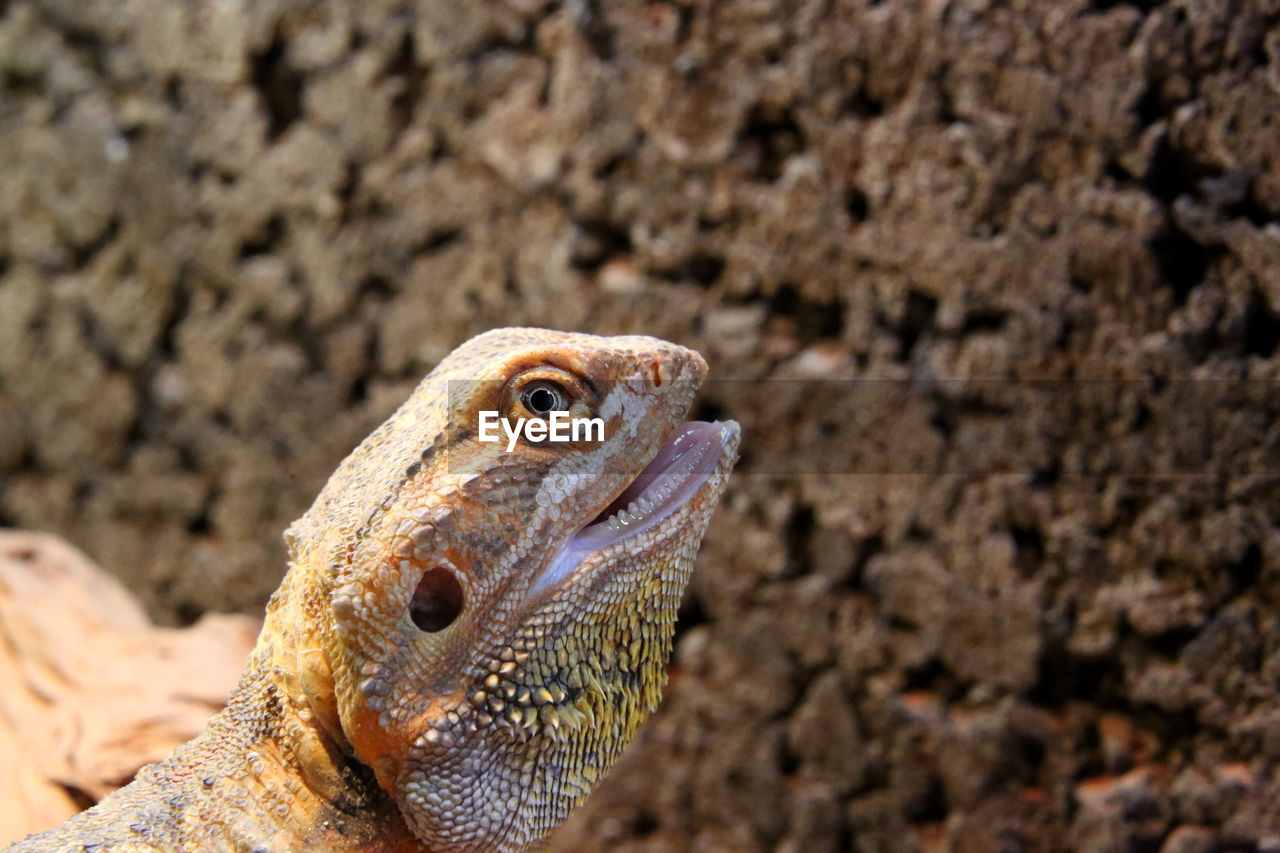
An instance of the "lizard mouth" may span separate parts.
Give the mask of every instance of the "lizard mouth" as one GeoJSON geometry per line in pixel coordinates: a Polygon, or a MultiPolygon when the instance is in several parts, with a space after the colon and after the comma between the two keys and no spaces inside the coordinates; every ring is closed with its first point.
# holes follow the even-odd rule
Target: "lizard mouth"
{"type": "Polygon", "coordinates": [[[738,427],[735,422],[710,422],[692,421],[680,425],[672,436],[626,488],[588,524],[572,536],[535,583],[531,593],[535,593],[558,583],[570,574],[588,555],[617,545],[656,527],[687,504],[713,476],[724,458],[735,450],[738,427]]]}

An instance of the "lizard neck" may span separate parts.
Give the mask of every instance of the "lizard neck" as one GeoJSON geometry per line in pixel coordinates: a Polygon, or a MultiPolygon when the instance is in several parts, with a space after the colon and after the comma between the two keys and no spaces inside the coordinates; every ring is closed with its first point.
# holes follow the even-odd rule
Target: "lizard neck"
{"type": "Polygon", "coordinates": [[[262,635],[274,639],[255,652],[240,684],[224,710],[214,717],[204,733],[150,773],[162,800],[178,786],[188,792],[190,805],[185,809],[189,837],[203,835],[205,815],[226,816],[228,823],[216,829],[216,836],[238,849],[363,851],[417,851],[422,849],[405,826],[396,806],[377,784],[373,774],[331,737],[297,691],[297,672],[279,668],[281,635],[267,628],[262,635]]]}
{"type": "Polygon", "coordinates": [[[262,632],[241,681],[226,707],[211,720],[206,732],[190,744],[190,764],[196,774],[218,768],[211,786],[207,777],[196,780],[214,805],[214,814],[240,813],[235,846],[247,849],[319,849],[337,851],[418,851],[422,848],[405,825],[397,807],[377,783],[373,772],[354,757],[338,720],[332,672],[316,631],[323,623],[316,587],[299,567],[291,570],[269,605],[262,632]]]}

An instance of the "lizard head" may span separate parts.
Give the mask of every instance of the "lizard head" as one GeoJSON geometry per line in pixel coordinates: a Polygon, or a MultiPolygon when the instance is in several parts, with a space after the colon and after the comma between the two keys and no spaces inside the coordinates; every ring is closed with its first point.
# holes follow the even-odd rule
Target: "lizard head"
{"type": "Polygon", "coordinates": [[[446,358],[397,412],[352,454],[289,536],[294,565],[315,567],[313,612],[333,694],[309,699],[395,801],[413,833],[433,851],[520,850],[543,839],[589,793],[660,699],[678,606],[712,510],[723,492],[740,442],[738,424],[683,421],[707,367],[696,352],[649,337],[608,337],[510,328],[475,337],[446,358]],[[567,441],[535,440],[560,421],[567,441]],[[570,419],[586,419],[575,439],[570,419]]]}

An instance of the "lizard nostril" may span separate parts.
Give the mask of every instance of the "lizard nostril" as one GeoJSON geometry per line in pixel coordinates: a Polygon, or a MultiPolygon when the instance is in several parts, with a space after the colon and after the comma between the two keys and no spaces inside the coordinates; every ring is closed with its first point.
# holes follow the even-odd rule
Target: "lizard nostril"
{"type": "Polygon", "coordinates": [[[436,567],[426,571],[419,583],[410,602],[409,611],[411,619],[420,630],[431,633],[441,631],[454,622],[463,609],[464,599],[462,587],[453,572],[446,568],[436,567]]]}

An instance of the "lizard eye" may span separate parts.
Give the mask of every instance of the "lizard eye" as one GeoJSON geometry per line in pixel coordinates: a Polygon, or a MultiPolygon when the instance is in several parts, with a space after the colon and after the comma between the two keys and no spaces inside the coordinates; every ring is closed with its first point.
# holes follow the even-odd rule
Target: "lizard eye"
{"type": "Polygon", "coordinates": [[[567,393],[564,388],[556,383],[546,380],[538,380],[531,383],[521,391],[520,398],[522,405],[531,413],[539,417],[546,417],[555,411],[567,411],[570,406],[567,393]]]}

